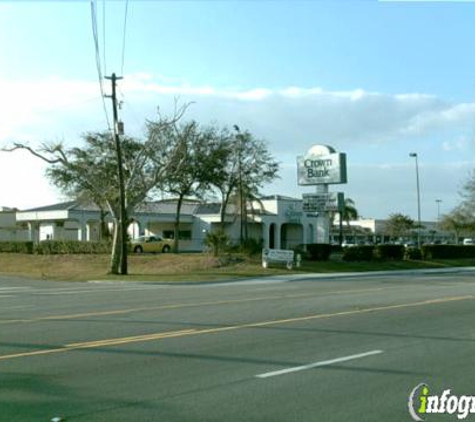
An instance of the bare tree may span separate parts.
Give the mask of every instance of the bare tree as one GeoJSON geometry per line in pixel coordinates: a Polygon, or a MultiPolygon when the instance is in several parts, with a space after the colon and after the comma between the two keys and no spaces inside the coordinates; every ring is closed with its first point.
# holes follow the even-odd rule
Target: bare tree
{"type": "Polygon", "coordinates": [[[457,243],[460,236],[464,233],[470,233],[475,231],[475,220],[471,212],[466,206],[460,205],[453,210],[449,213],[444,215],[441,219],[438,225],[441,229],[448,231],[453,233],[455,238],[455,243],[457,243]]]}
{"type": "MultiPolygon", "coordinates": [[[[111,132],[88,133],[83,136],[85,146],[81,147],[67,148],[62,142],[52,143],[45,143],[36,149],[22,143],[16,143],[1,150],[11,152],[18,150],[25,150],[49,164],[47,171],[48,178],[65,193],[73,197],[85,196],[100,207],[106,207],[110,213],[114,222],[113,244],[111,258],[110,272],[118,275],[122,257],[118,242],[121,237],[120,226],[117,222],[119,206],[118,180],[114,141],[111,132]]],[[[170,118],[163,117],[159,112],[156,120],[147,121],[145,140],[140,140],[129,137],[122,137],[124,177],[127,215],[161,185],[170,167],[180,169],[181,159],[176,147],[168,138],[168,128],[174,125],[184,114],[186,106],[176,109],[174,115],[170,118]]]]}
{"type": "Polygon", "coordinates": [[[220,139],[216,135],[216,130],[212,128],[200,128],[197,122],[192,121],[182,125],[175,125],[169,128],[168,142],[176,145],[178,160],[168,167],[167,175],[163,184],[163,190],[176,196],[177,200],[174,227],[174,252],[178,252],[179,246],[180,215],[183,202],[186,197],[202,198],[220,172],[221,159],[224,153],[220,139]]]}
{"type": "Polygon", "coordinates": [[[220,193],[221,199],[220,222],[223,229],[226,211],[232,197],[234,197],[242,224],[241,235],[241,241],[246,237],[247,219],[247,205],[248,201],[258,197],[260,188],[278,177],[279,163],[272,157],[264,140],[256,139],[249,131],[241,132],[236,125],[234,135],[227,129],[223,129],[220,134],[220,138],[223,145],[224,156],[217,174],[212,183],[220,193]]]}

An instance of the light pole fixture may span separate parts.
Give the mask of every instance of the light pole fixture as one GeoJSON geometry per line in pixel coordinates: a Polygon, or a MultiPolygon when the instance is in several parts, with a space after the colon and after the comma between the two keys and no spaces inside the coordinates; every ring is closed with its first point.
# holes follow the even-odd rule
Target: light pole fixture
{"type": "Polygon", "coordinates": [[[437,204],[437,221],[439,224],[440,220],[440,205],[443,201],[440,199],[436,199],[435,201],[437,204]]]}
{"type": "Polygon", "coordinates": [[[413,152],[412,151],[409,155],[410,157],[415,158],[416,175],[417,191],[417,204],[418,218],[417,239],[418,248],[422,247],[421,246],[421,238],[420,234],[421,224],[421,215],[420,194],[419,173],[418,158],[418,154],[413,152]]]}

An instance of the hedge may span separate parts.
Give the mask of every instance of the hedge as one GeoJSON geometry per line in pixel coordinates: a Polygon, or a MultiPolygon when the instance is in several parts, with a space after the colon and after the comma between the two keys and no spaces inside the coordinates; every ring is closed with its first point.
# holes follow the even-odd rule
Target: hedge
{"type": "Polygon", "coordinates": [[[307,250],[309,257],[310,260],[315,261],[327,261],[329,258],[332,250],[332,246],[329,244],[307,244],[307,250]]]}
{"type": "Polygon", "coordinates": [[[374,254],[375,258],[383,260],[403,260],[405,251],[404,245],[380,244],[375,247],[374,254]]]}
{"type": "Polygon", "coordinates": [[[420,249],[416,247],[409,247],[405,249],[404,260],[421,260],[423,257],[421,249],[420,249]]]}
{"type": "Polygon", "coordinates": [[[34,244],[30,241],[17,242],[11,241],[0,241],[0,253],[19,253],[32,254],[34,249],[34,244]]]}
{"type": "Polygon", "coordinates": [[[423,258],[428,260],[433,259],[446,259],[469,258],[475,258],[475,245],[423,245],[421,249],[423,258]]]}
{"type": "Polygon", "coordinates": [[[343,255],[342,259],[346,261],[370,261],[374,259],[374,251],[375,247],[371,245],[363,245],[361,246],[353,246],[344,248],[343,255]]]}
{"type": "Polygon", "coordinates": [[[102,254],[111,252],[111,242],[90,242],[76,241],[46,240],[36,244],[30,241],[22,242],[0,242],[0,253],[15,253],[38,254],[102,254]]]}
{"type": "Polygon", "coordinates": [[[38,254],[102,254],[111,252],[111,246],[110,242],[91,242],[75,241],[71,240],[67,241],[57,240],[47,240],[35,245],[34,252],[38,254]]]}

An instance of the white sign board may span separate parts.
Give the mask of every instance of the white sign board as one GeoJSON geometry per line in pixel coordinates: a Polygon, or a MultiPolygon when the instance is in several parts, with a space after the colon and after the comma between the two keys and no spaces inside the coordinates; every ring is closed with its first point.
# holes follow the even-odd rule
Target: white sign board
{"type": "Polygon", "coordinates": [[[336,212],[340,211],[342,209],[344,200],[343,197],[343,193],[332,192],[332,193],[307,194],[303,194],[303,199],[302,203],[304,212],[327,212],[331,211],[336,212]]]}
{"type": "Polygon", "coordinates": [[[297,157],[298,177],[298,184],[301,185],[338,184],[347,183],[346,158],[346,154],[342,153],[331,153],[323,155],[315,155],[310,152],[306,155],[297,157]]]}
{"type": "Polygon", "coordinates": [[[290,269],[293,267],[294,255],[294,251],[290,250],[274,249],[264,248],[262,251],[262,264],[264,268],[268,267],[269,263],[276,262],[285,263],[288,269],[290,269]]]}

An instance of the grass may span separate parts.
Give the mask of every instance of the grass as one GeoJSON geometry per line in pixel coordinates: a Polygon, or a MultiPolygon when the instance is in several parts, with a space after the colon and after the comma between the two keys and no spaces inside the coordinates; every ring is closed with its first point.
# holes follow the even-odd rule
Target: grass
{"type": "Polygon", "coordinates": [[[301,268],[288,271],[282,266],[273,266],[267,269],[262,268],[259,258],[252,259],[240,257],[230,260],[224,265],[216,258],[207,254],[186,254],[130,255],[129,260],[129,276],[107,275],[109,267],[109,255],[36,255],[0,253],[0,273],[38,279],[79,281],[86,280],[109,280],[152,281],[182,281],[191,282],[225,280],[281,274],[313,272],[312,273],[354,272],[456,267],[461,266],[475,266],[475,259],[420,261],[351,262],[344,262],[337,256],[326,262],[304,262],[301,268]]]}

